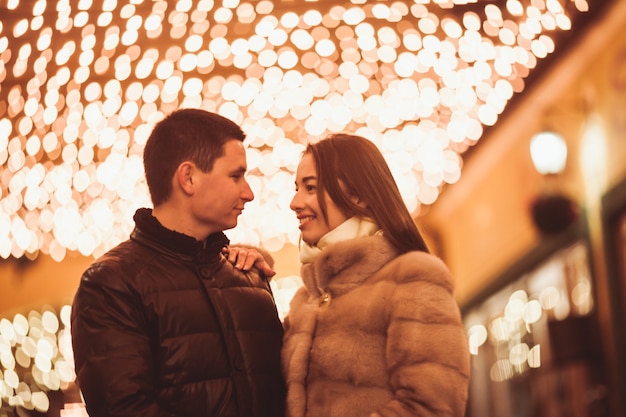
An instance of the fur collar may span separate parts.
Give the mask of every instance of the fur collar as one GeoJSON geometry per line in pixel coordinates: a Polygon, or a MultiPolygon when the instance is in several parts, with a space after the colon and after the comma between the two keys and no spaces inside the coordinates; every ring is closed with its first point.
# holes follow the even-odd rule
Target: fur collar
{"type": "Polygon", "coordinates": [[[357,238],[332,244],[326,247],[314,262],[302,265],[301,271],[303,282],[307,289],[311,298],[317,298],[328,292],[332,296],[338,296],[347,292],[359,285],[391,260],[397,256],[397,252],[382,235],[374,235],[357,238]]]}

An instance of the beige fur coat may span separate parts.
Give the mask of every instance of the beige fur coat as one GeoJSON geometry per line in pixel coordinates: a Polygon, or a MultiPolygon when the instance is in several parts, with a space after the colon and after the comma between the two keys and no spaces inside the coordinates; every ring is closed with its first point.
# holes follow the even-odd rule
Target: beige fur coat
{"type": "Polygon", "coordinates": [[[468,346],[458,307],[453,297],[453,283],[447,268],[438,258],[424,252],[412,252],[399,256],[383,236],[369,236],[334,244],[326,248],[313,263],[302,265],[302,276],[305,285],[295,295],[285,325],[286,330],[283,349],[283,370],[288,388],[287,417],[342,417],[439,416],[460,417],[464,415],[467,400],[469,377],[469,359],[468,346]],[[324,292],[330,296],[330,300],[324,302],[324,292]]]}

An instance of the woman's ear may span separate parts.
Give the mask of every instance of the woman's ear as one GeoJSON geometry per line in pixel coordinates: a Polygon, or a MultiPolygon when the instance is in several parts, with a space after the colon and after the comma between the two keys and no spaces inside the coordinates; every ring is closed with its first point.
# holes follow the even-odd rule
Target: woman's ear
{"type": "Polygon", "coordinates": [[[356,205],[363,209],[365,209],[367,208],[367,204],[358,197],[359,196],[352,196],[351,195],[350,200],[356,205]]]}

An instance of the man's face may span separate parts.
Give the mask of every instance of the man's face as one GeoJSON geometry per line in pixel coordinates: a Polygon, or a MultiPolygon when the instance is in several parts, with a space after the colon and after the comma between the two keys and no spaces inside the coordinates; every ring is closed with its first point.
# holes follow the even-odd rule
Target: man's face
{"type": "Polygon", "coordinates": [[[224,144],[224,154],[215,160],[213,168],[210,172],[204,173],[197,170],[193,177],[195,192],[193,196],[192,207],[192,215],[196,224],[209,234],[233,228],[237,225],[237,218],[242,212],[246,203],[254,199],[254,195],[245,177],[247,167],[245,150],[241,141],[231,140],[224,144]]]}

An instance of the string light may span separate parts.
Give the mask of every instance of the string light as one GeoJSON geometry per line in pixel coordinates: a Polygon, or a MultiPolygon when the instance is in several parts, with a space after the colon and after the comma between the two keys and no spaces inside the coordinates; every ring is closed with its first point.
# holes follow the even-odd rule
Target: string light
{"type": "Polygon", "coordinates": [[[524,89],[524,79],[539,61],[554,51],[556,33],[572,28],[571,16],[590,8],[584,0],[569,3],[505,0],[485,5],[464,1],[323,1],[302,3],[286,1],[178,1],[56,2],[41,0],[35,3],[13,0],[1,6],[0,49],[0,257],[35,257],[40,251],[61,262],[69,251],[98,256],[129,236],[135,208],[151,205],[142,170],[141,154],[151,127],[166,114],[180,107],[198,107],[225,115],[243,127],[250,156],[249,178],[257,199],[246,207],[237,228],[227,232],[232,240],[263,245],[272,252],[287,243],[298,244],[297,222],[288,209],[295,168],[304,145],[332,132],[348,131],[367,137],[379,146],[388,159],[409,209],[417,217],[421,206],[435,203],[443,186],[460,179],[463,152],[479,140],[485,126],[493,126],[511,98],[524,89]]]}
{"type": "Polygon", "coordinates": [[[68,389],[75,379],[69,320],[71,306],[65,305],[57,312],[50,307],[44,307],[41,311],[31,310],[28,315],[16,314],[12,320],[5,318],[0,319],[0,396],[0,407],[3,403],[9,406],[46,413],[51,405],[47,392],[68,389]]]}

